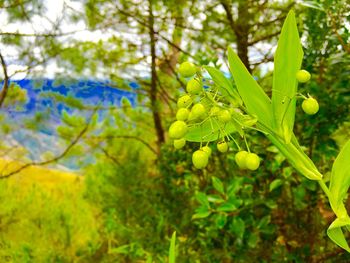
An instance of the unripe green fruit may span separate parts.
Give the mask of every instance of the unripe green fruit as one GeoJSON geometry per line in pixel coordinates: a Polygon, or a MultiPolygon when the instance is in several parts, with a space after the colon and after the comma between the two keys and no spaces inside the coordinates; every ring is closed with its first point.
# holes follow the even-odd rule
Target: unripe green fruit
{"type": "Polygon", "coordinates": [[[198,103],[194,105],[191,110],[191,118],[194,119],[198,119],[204,117],[206,113],[206,110],[202,103],[198,103]]]}
{"type": "Polygon", "coordinates": [[[246,165],[246,158],[248,154],[248,152],[246,151],[238,151],[240,152],[236,153],[235,157],[235,161],[239,168],[243,169],[247,168],[246,165]]]}
{"type": "Polygon", "coordinates": [[[183,138],[179,138],[181,139],[174,140],[173,144],[176,149],[180,149],[184,147],[186,143],[186,140],[183,138]]]}
{"type": "Polygon", "coordinates": [[[196,72],[196,66],[192,63],[186,61],[181,64],[179,68],[179,72],[182,76],[186,78],[188,77],[192,77],[196,72]]]}
{"type": "Polygon", "coordinates": [[[208,163],[208,159],[209,159],[208,153],[202,150],[198,150],[194,152],[192,156],[192,160],[194,167],[198,169],[202,169],[206,167],[208,163]]]}
{"type": "Polygon", "coordinates": [[[215,106],[213,106],[210,110],[210,114],[211,116],[215,116],[219,114],[220,112],[220,108],[215,106]]]}
{"type": "Polygon", "coordinates": [[[218,151],[223,153],[228,151],[228,146],[227,142],[223,141],[221,143],[220,141],[217,145],[217,147],[218,151]]]}
{"type": "Polygon", "coordinates": [[[311,75],[308,71],[304,70],[299,70],[296,75],[297,80],[302,83],[304,83],[310,80],[311,76],[311,75]]]}
{"type": "Polygon", "coordinates": [[[227,110],[221,110],[218,115],[218,118],[221,122],[226,123],[230,121],[231,119],[231,115],[229,111],[227,110]]]}
{"type": "Polygon", "coordinates": [[[183,121],[176,121],[170,126],[169,131],[169,137],[173,139],[179,139],[183,137],[187,133],[188,129],[187,124],[183,121]]]}
{"type": "Polygon", "coordinates": [[[184,95],[178,99],[177,104],[178,108],[185,108],[191,105],[192,102],[192,98],[188,95],[184,95]]]}
{"type": "Polygon", "coordinates": [[[260,161],[259,156],[254,153],[248,153],[245,158],[245,162],[246,168],[248,168],[250,170],[257,170],[260,165],[260,161]]]}
{"type": "Polygon", "coordinates": [[[177,111],[176,118],[176,119],[180,121],[184,121],[188,119],[190,111],[186,108],[181,108],[177,111]]]}
{"type": "Polygon", "coordinates": [[[194,79],[189,80],[186,86],[186,91],[191,94],[197,94],[201,92],[202,91],[202,87],[201,84],[198,79],[194,78],[194,79]]]}
{"type": "Polygon", "coordinates": [[[212,150],[209,146],[205,146],[200,149],[208,154],[209,157],[211,155],[212,151],[212,150]]]}
{"type": "Polygon", "coordinates": [[[319,109],[319,105],[316,99],[310,97],[310,98],[305,99],[302,103],[302,108],[305,113],[309,115],[313,115],[317,113],[319,109]]]}

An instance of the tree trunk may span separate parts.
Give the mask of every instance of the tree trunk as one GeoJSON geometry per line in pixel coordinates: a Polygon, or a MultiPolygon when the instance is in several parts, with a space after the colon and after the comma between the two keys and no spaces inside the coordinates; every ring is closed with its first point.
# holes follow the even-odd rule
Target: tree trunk
{"type": "Polygon", "coordinates": [[[227,19],[230,27],[236,38],[237,50],[238,55],[250,73],[251,73],[251,69],[249,59],[248,52],[249,40],[248,42],[249,31],[249,27],[250,27],[248,22],[250,18],[249,19],[248,2],[246,1],[239,1],[238,12],[238,19],[234,22],[231,6],[227,1],[221,1],[221,4],[225,10],[227,19]]]}
{"type": "Polygon", "coordinates": [[[164,131],[161,120],[161,117],[159,111],[159,106],[157,92],[158,94],[157,87],[157,82],[156,59],[156,41],[154,27],[153,2],[152,0],[149,0],[149,35],[150,39],[151,61],[151,82],[150,93],[151,107],[153,118],[155,128],[157,136],[157,142],[158,152],[159,154],[161,145],[165,142],[164,131]]]}

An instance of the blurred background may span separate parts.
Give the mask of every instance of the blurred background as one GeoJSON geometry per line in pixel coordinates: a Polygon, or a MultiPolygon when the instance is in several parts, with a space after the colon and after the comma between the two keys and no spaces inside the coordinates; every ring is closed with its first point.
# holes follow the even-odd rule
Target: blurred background
{"type": "Polygon", "coordinates": [[[334,218],[326,198],[315,183],[297,174],[278,151],[263,135],[253,131],[248,136],[251,146],[262,159],[262,166],[255,172],[240,171],[234,161],[234,146],[227,155],[215,151],[206,170],[192,168],[191,155],[198,145],[189,143],[180,151],[175,150],[166,132],[175,117],[177,97],[184,91],[186,82],[177,72],[179,62],[190,61],[198,65],[216,66],[230,78],[226,60],[226,47],[231,46],[267,93],[271,94],[274,52],[283,22],[290,8],[295,11],[304,52],[303,67],[312,74],[311,82],[299,85],[299,92],[317,97],[320,105],[320,113],[310,118],[297,109],[295,133],[301,144],[323,174],[328,176],[335,156],[350,137],[350,78],[350,3],[345,0],[292,1],[245,0],[146,0],[0,0],[0,75],[1,79],[0,104],[0,262],[166,262],[171,234],[177,232],[177,261],[183,262],[350,262],[350,256],[331,242],[325,231],[334,218]],[[230,209],[220,209],[220,204],[229,198],[232,202],[230,209]]]}

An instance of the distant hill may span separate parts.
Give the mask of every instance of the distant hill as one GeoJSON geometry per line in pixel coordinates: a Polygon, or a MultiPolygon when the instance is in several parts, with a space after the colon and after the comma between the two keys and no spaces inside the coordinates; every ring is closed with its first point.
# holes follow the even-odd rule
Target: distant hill
{"type": "MultiPolygon", "coordinates": [[[[96,105],[107,106],[114,106],[119,107],[123,98],[128,99],[132,106],[136,105],[137,101],[135,89],[139,89],[137,83],[133,82],[124,83],[128,90],[117,89],[111,82],[107,81],[79,80],[63,80],[41,79],[24,79],[12,81],[27,91],[28,101],[25,106],[21,108],[9,107],[0,111],[6,114],[8,121],[22,123],[27,118],[33,116],[37,113],[45,113],[47,118],[45,121],[45,125],[41,125],[39,131],[33,131],[25,129],[16,130],[2,139],[25,148],[30,152],[26,153],[31,160],[38,161],[42,153],[49,152],[56,154],[60,153],[59,140],[57,140],[56,129],[61,120],[60,116],[63,110],[69,113],[73,113],[75,109],[66,104],[57,102],[56,97],[61,97],[79,99],[83,105],[96,106],[96,105]]],[[[75,160],[63,162],[63,167],[55,166],[56,168],[74,170],[80,168],[75,160]]],[[[101,110],[100,114],[104,114],[101,110]]],[[[79,114],[84,114],[80,111],[79,114]]]]}

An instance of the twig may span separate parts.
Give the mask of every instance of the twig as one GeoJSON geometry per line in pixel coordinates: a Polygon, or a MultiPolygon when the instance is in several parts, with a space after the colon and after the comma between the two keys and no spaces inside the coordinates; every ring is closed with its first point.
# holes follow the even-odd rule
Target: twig
{"type": "Polygon", "coordinates": [[[9,78],[7,70],[7,67],[4,59],[0,51],[0,56],[1,64],[3,69],[4,77],[4,82],[3,87],[0,93],[0,108],[1,108],[6,97],[8,91],[9,83],[9,78]]]}

